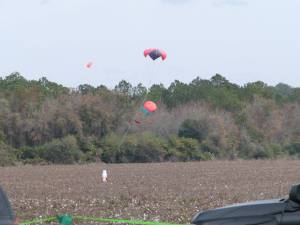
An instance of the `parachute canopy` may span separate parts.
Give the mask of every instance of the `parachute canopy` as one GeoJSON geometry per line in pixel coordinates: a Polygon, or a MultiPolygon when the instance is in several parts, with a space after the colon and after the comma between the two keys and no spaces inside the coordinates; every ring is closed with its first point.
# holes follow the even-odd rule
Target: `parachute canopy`
{"type": "Polygon", "coordinates": [[[157,110],[157,105],[152,101],[146,101],[143,106],[145,110],[147,110],[149,112],[153,112],[157,110]]]}
{"type": "Polygon", "coordinates": [[[163,50],[156,48],[149,48],[151,49],[147,49],[144,51],[144,55],[145,57],[149,56],[152,60],[155,60],[159,58],[160,57],[163,59],[161,60],[165,60],[167,56],[166,52],[163,50]]]}
{"type": "Polygon", "coordinates": [[[135,123],[139,125],[145,122],[148,123],[149,123],[149,120],[147,119],[151,114],[157,110],[157,105],[152,101],[146,101],[140,109],[139,113],[135,116],[137,116],[134,120],[135,123]]]}
{"type": "Polygon", "coordinates": [[[90,63],[85,64],[85,68],[89,69],[93,66],[93,62],[88,62],[90,63]]]}

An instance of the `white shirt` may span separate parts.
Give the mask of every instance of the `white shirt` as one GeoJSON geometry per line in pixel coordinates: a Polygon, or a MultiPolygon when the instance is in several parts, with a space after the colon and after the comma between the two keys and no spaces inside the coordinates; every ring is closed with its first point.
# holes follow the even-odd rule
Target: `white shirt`
{"type": "Polygon", "coordinates": [[[107,172],[108,171],[104,170],[102,172],[102,177],[107,177],[107,172]]]}

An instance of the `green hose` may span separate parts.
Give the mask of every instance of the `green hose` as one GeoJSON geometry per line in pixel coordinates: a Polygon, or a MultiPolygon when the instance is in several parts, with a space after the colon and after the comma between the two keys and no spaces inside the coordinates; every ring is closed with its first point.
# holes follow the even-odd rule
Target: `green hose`
{"type": "MultiPolygon", "coordinates": [[[[161,222],[146,221],[138,220],[118,219],[102,218],[93,217],[81,216],[74,216],[73,219],[79,221],[90,221],[108,223],[122,223],[127,224],[146,225],[182,225],[184,224],[180,224],[161,222]]],[[[35,220],[21,222],[20,225],[28,225],[35,224],[43,222],[52,222],[56,221],[58,222],[62,225],[71,225],[72,223],[72,217],[68,215],[59,215],[61,216],[54,217],[50,217],[39,219],[33,219],[35,220]]]]}

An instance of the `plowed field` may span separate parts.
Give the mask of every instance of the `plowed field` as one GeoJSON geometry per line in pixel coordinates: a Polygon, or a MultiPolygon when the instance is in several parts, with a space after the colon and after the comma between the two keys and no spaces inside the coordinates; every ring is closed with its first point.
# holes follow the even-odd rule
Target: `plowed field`
{"type": "Polygon", "coordinates": [[[139,164],[118,164],[108,165],[104,164],[57,166],[27,166],[0,168],[0,182],[10,197],[13,207],[21,220],[43,216],[67,213],[75,215],[95,216],[99,217],[136,219],[182,223],[188,223],[196,212],[233,203],[261,199],[275,198],[286,196],[291,184],[300,182],[300,161],[278,160],[280,161],[218,161],[183,163],[139,164]],[[102,168],[108,170],[108,183],[102,183],[101,177],[102,168]]]}

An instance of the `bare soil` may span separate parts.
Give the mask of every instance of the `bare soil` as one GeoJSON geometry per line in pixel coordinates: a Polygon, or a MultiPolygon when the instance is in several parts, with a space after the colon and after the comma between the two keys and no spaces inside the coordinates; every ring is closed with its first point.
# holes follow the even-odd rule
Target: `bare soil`
{"type": "MultiPolygon", "coordinates": [[[[181,223],[189,223],[193,216],[199,211],[235,203],[263,199],[286,197],[292,184],[300,182],[300,160],[288,160],[262,161],[219,161],[176,163],[134,164],[102,164],[59,166],[27,166],[0,168],[0,182],[8,194],[20,220],[31,219],[35,217],[68,213],[72,215],[79,215],[112,218],[120,218],[181,223]],[[108,170],[108,183],[102,183],[101,175],[102,168],[108,170]]],[[[91,222],[79,224],[96,224],[91,222]]]]}

